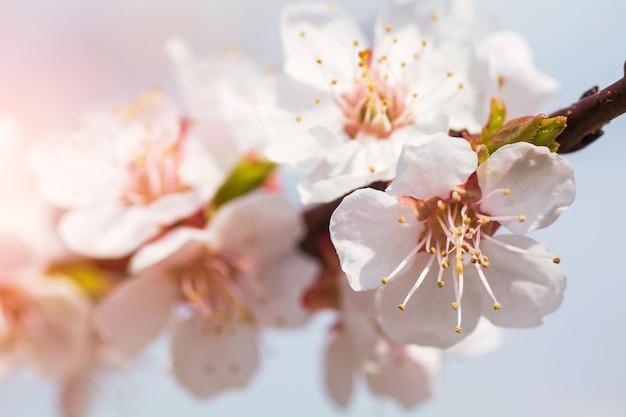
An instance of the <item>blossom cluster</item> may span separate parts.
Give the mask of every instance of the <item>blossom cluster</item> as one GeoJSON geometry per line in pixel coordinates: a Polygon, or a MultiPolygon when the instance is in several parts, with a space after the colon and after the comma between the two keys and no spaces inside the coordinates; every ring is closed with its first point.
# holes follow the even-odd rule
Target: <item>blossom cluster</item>
{"type": "Polygon", "coordinates": [[[326,387],[332,400],[343,407],[350,401],[356,376],[363,377],[373,394],[389,397],[408,409],[424,402],[433,394],[445,355],[475,355],[496,347],[500,339],[497,327],[532,327],[561,305],[566,281],[557,256],[525,234],[552,224],[573,201],[576,192],[572,166],[555,153],[565,117],[527,116],[556,91],[557,83],[534,67],[526,42],[513,32],[496,32],[480,39],[471,36],[467,1],[385,1],[376,22],[370,42],[346,10],[335,4],[307,3],[284,8],[280,28],[285,60],[282,71],[266,71],[242,53],[232,51],[212,58],[196,56],[180,38],[165,45],[179,86],[179,102],[157,87],[122,106],[85,115],[73,129],[52,136],[31,147],[23,146],[15,129],[0,122],[0,135],[9,155],[2,163],[26,180],[3,201],[4,209],[31,213],[28,224],[3,223],[0,287],[0,375],[23,365],[62,384],[61,413],[74,417],[87,413],[91,384],[103,372],[123,368],[164,332],[170,340],[170,370],[180,385],[200,399],[248,385],[260,365],[259,336],[268,327],[288,328],[303,325],[315,312],[330,310],[336,315],[325,351],[326,387]],[[304,203],[334,211],[320,231],[307,224],[304,203]],[[291,165],[300,177],[293,200],[279,167],[291,165]]]}

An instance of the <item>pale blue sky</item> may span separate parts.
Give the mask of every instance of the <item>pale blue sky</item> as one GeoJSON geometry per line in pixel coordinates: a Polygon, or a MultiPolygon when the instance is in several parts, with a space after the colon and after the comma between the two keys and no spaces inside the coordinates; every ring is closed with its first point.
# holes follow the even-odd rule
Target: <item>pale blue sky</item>
{"type": "MultiPolygon", "coordinates": [[[[576,168],[577,196],[575,203],[551,228],[533,235],[560,256],[569,281],[563,305],[540,328],[506,331],[503,347],[492,353],[468,360],[448,359],[435,400],[407,415],[477,417],[614,417],[626,415],[626,316],[623,303],[626,286],[625,254],[621,252],[626,234],[626,224],[621,217],[626,208],[626,117],[608,124],[604,138],[580,153],[565,156],[576,168]]],[[[71,62],[77,85],[64,109],[50,109],[59,117],[41,117],[51,126],[77,116],[82,102],[90,105],[131,96],[156,84],[171,88],[166,59],[161,56],[162,41],[172,34],[184,35],[199,52],[213,52],[228,44],[237,44],[266,63],[281,64],[277,21],[282,1],[258,2],[237,0],[200,2],[148,1],[127,2],[96,0],[89,2],[41,0],[0,6],[0,56],[8,56],[8,74],[19,74],[18,67],[29,57],[43,67],[24,70],[31,86],[51,77],[49,94],[34,95],[40,112],[71,84],[52,85],[62,76],[45,70],[62,71],[53,54],[38,56],[39,47],[64,49],[63,59],[97,46],[97,52],[71,62]],[[97,62],[100,72],[89,64],[97,62]]],[[[320,368],[329,316],[320,316],[307,329],[286,333],[269,333],[263,342],[264,359],[261,370],[247,389],[202,402],[194,400],[161,370],[165,359],[157,347],[137,363],[131,371],[102,379],[97,390],[93,417],[134,416],[394,416],[403,414],[394,404],[372,397],[362,385],[345,413],[337,409],[325,398],[320,368]]],[[[626,53],[626,2],[619,0],[571,1],[516,1],[477,0],[477,14],[482,30],[505,28],[520,31],[532,45],[537,66],[561,81],[562,92],[548,109],[566,106],[592,85],[605,86],[620,78],[626,53]]],[[[28,375],[18,375],[0,384],[0,416],[37,417],[53,416],[54,388],[28,375]]],[[[378,6],[377,1],[337,1],[351,10],[369,31],[378,6]]],[[[0,93],[11,90],[12,80],[0,72],[0,93]]],[[[0,111],[11,110],[11,103],[0,98],[0,111]]],[[[18,102],[16,113],[28,120],[23,114],[24,103],[18,102]]]]}

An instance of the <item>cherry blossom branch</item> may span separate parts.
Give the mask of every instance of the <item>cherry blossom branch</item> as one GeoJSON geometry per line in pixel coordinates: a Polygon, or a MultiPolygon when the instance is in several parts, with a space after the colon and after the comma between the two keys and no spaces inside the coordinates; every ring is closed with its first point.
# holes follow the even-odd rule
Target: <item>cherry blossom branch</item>
{"type": "MultiPolygon", "coordinates": [[[[597,86],[584,93],[579,101],[567,107],[551,113],[549,117],[562,116],[567,116],[567,128],[556,138],[560,145],[558,153],[569,153],[582,149],[603,135],[602,127],[614,119],[626,112],[626,61],[624,69],[625,76],[605,89],[599,91],[597,86]]],[[[319,258],[317,241],[320,235],[328,232],[330,217],[343,198],[334,201],[316,206],[304,211],[303,216],[307,231],[306,236],[300,241],[301,250],[319,258]]],[[[377,182],[369,186],[383,191],[387,184],[383,182],[377,182]]]]}
{"type": "Polygon", "coordinates": [[[604,134],[602,127],[614,119],[626,112],[626,61],[624,67],[624,77],[601,91],[596,86],[584,93],[579,101],[567,107],[551,113],[549,117],[562,116],[567,116],[567,127],[556,139],[560,145],[558,153],[569,153],[582,149],[596,140],[604,134]]]}

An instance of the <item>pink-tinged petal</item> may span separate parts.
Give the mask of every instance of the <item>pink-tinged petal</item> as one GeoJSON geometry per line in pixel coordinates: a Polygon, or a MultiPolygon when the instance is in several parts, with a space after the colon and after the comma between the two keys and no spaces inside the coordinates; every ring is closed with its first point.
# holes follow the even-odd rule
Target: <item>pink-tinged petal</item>
{"type": "Polygon", "coordinates": [[[130,279],[121,285],[95,308],[93,320],[95,328],[103,340],[119,350],[124,355],[130,357],[135,356],[157,336],[166,324],[173,306],[179,294],[179,289],[175,281],[168,275],[152,271],[130,279]]]}
{"type": "Polygon", "coordinates": [[[310,287],[319,273],[320,265],[311,258],[296,252],[284,253],[282,257],[258,269],[259,289],[258,294],[253,294],[247,306],[251,309],[257,323],[281,327],[296,326],[304,324],[311,314],[303,307],[302,298],[305,290],[310,287]]]}
{"type": "Polygon", "coordinates": [[[457,357],[466,358],[477,356],[490,352],[500,347],[503,340],[502,331],[483,316],[480,319],[476,328],[471,334],[456,345],[446,351],[457,357]]]}
{"type": "Polygon", "coordinates": [[[445,271],[443,275],[444,287],[439,288],[437,284],[437,272],[436,263],[418,289],[406,304],[404,312],[397,307],[402,303],[419,276],[431,255],[420,253],[416,257],[413,267],[399,276],[396,280],[385,285],[377,291],[377,307],[381,325],[384,332],[395,342],[404,344],[409,343],[442,348],[447,348],[457,343],[472,332],[475,328],[482,311],[482,295],[476,286],[465,277],[464,290],[461,304],[462,314],[461,334],[455,333],[455,327],[457,323],[457,312],[451,307],[451,303],[455,302],[454,283],[450,268],[445,271]]]}
{"type": "Polygon", "coordinates": [[[74,210],[65,214],[59,225],[59,234],[68,247],[76,252],[87,256],[103,258],[116,258],[125,256],[137,249],[140,245],[158,234],[162,229],[187,216],[199,210],[203,203],[203,198],[200,194],[193,192],[187,192],[165,196],[146,206],[103,205],[95,207],[74,210]]]}
{"type": "Polygon", "coordinates": [[[277,195],[265,194],[253,194],[236,199],[222,207],[217,213],[208,226],[211,241],[219,248],[232,251],[249,257],[257,264],[263,264],[275,259],[288,251],[302,234],[303,227],[298,210],[284,198],[277,195]]]}
{"type": "Polygon", "coordinates": [[[184,265],[198,256],[202,251],[206,249],[206,243],[208,240],[208,234],[206,230],[186,227],[177,227],[153,242],[143,246],[135,253],[131,259],[129,269],[132,274],[152,266],[158,265],[164,271],[184,265]]]}
{"type": "Polygon", "coordinates": [[[495,216],[512,216],[513,220],[500,221],[514,233],[527,233],[552,224],[571,204],[575,197],[575,184],[573,167],[558,155],[549,151],[547,147],[537,146],[527,143],[517,143],[501,147],[477,169],[478,181],[484,197],[493,191],[506,188],[511,191],[508,195],[498,192],[487,198],[481,205],[482,212],[495,216]],[[521,222],[517,218],[521,215],[525,216],[525,221],[521,222]]]}
{"type": "Polygon", "coordinates": [[[556,310],[561,304],[566,284],[565,274],[561,268],[553,262],[554,255],[540,244],[532,239],[522,235],[503,235],[494,237],[498,242],[518,248],[528,252],[528,254],[522,254],[514,252],[490,241],[481,241],[481,251],[489,258],[490,266],[483,271],[498,301],[501,305],[501,309],[496,311],[487,302],[484,306],[484,315],[495,325],[507,327],[530,327],[540,325],[544,316],[556,310]]]}
{"type": "Polygon", "coordinates": [[[78,373],[62,383],[59,402],[59,412],[62,417],[83,417],[87,416],[95,389],[92,372],[88,371],[84,371],[78,373]]]}
{"type": "Polygon", "coordinates": [[[354,362],[354,358],[351,344],[345,333],[340,330],[331,340],[326,347],[325,362],[325,384],[326,390],[333,402],[342,408],[347,406],[352,396],[354,389],[354,376],[356,365],[354,362]]]}
{"type": "Polygon", "coordinates": [[[322,3],[305,3],[307,4],[285,6],[281,20],[281,35],[285,60],[284,71],[293,78],[316,87],[325,91],[330,91],[331,87],[337,90],[352,88],[358,61],[357,52],[367,47],[366,39],[354,20],[346,10],[337,5],[330,6],[322,3]],[[337,80],[336,86],[331,84],[331,80],[337,80]]]}
{"type": "Polygon", "coordinates": [[[177,324],[173,332],[171,345],[172,363],[172,369],[179,383],[197,397],[206,398],[217,394],[225,390],[246,386],[258,368],[259,354],[257,343],[257,333],[253,326],[246,324],[238,324],[226,327],[219,333],[208,331],[206,324],[201,318],[193,316],[177,324]]]}
{"type": "Polygon", "coordinates": [[[85,296],[71,284],[60,279],[41,282],[35,290],[36,294],[35,308],[25,313],[23,319],[29,339],[29,358],[42,374],[49,377],[62,378],[71,374],[81,365],[84,358],[89,352],[89,342],[91,335],[91,331],[89,323],[90,305],[85,296]]]}
{"type": "Polygon", "coordinates": [[[391,344],[384,361],[376,372],[366,373],[366,380],[369,387],[376,394],[393,398],[406,409],[414,407],[426,401],[432,397],[441,371],[443,354],[439,349],[412,345],[399,345],[391,344]]]}
{"type": "Polygon", "coordinates": [[[387,189],[387,193],[395,197],[412,196],[418,199],[425,199],[436,196],[443,198],[448,198],[452,189],[456,186],[464,183],[477,167],[477,156],[467,141],[459,138],[454,138],[442,133],[413,138],[405,144],[398,161],[397,170],[397,177],[387,189]]]}
{"type": "Polygon", "coordinates": [[[490,34],[478,45],[478,51],[486,56],[492,69],[493,75],[499,80],[500,88],[497,95],[506,103],[508,117],[513,118],[523,116],[535,111],[540,104],[556,94],[560,85],[556,80],[536,69],[533,63],[532,51],[527,42],[520,34],[510,31],[502,31],[490,34]]]}
{"type": "MultiPolygon", "coordinates": [[[[413,211],[409,206],[401,205],[393,198],[383,192],[371,189],[360,189],[346,196],[330,218],[330,231],[332,240],[340,260],[342,269],[346,274],[351,287],[356,291],[372,289],[380,286],[382,277],[387,276],[407,257],[416,246],[423,226],[409,223],[416,217],[413,211]]],[[[414,259],[408,259],[408,268],[414,259]]]]}

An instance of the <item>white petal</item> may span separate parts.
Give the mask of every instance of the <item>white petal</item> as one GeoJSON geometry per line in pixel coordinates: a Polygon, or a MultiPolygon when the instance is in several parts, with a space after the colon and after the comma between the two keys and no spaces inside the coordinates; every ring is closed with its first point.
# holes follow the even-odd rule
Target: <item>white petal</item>
{"type": "Polygon", "coordinates": [[[49,377],[64,378],[74,372],[81,364],[88,352],[91,333],[89,324],[90,304],[83,294],[71,284],[59,279],[40,283],[37,291],[35,311],[29,311],[23,319],[27,328],[31,350],[29,354],[31,359],[42,374],[49,377]]]}
{"type": "Polygon", "coordinates": [[[352,87],[354,77],[358,62],[357,52],[366,48],[366,40],[355,21],[346,10],[336,4],[330,7],[326,4],[318,3],[309,3],[298,5],[292,5],[284,7],[281,22],[281,35],[285,59],[284,69],[287,74],[298,80],[326,91],[331,90],[331,80],[336,79],[337,83],[334,87],[339,90],[352,87]],[[322,60],[322,65],[317,63],[318,58],[322,60]],[[353,44],[358,41],[358,48],[353,44]]]}
{"type": "Polygon", "coordinates": [[[303,227],[298,210],[285,199],[277,195],[261,194],[253,194],[239,198],[224,206],[219,210],[208,226],[212,241],[220,248],[230,250],[252,258],[258,264],[262,264],[276,258],[286,252],[296,243],[298,238],[302,235],[303,227]]]}
{"type": "Polygon", "coordinates": [[[341,407],[346,407],[351,399],[354,389],[354,377],[355,367],[351,345],[344,332],[339,332],[328,344],[326,348],[325,361],[325,386],[328,393],[334,403],[341,407]]]}
{"type": "Polygon", "coordinates": [[[482,295],[474,285],[466,279],[464,283],[464,291],[461,304],[462,308],[462,331],[459,335],[454,329],[457,324],[457,312],[451,307],[451,303],[455,302],[454,285],[450,267],[442,274],[445,285],[442,289],[437,286],[437,268],[433,267],[419,288],[405,306],[405,311],[401,311],[397,306],[403,302],[422,270],[431,254],[420,253],[416,257],[413,267],[404,273],[395,280],[379,289],[377,296],[377,304],[380,321],[383,331],[393,340],[398,343],[411,343],[442,348],[447,348],[457,343],[473,331],[482,312],[482,295]]]}
{"type": "Polygon", "coordinates": [[[446,351],[457,357],[466,358],[477,356],[493,351],[501,346],[503,339],[502,331],[483,316],[480,319],[476,328],[471,334],[456,345],[446,351]]]}
{"type": "Polygon", "coordinates": [[[172,307],[179,293],[179,288],[175,285],[175,281],[168,275],[151,272],[130,279],[120,286],[96,307],[93,320],[95,328],[103,339],[121,351],[121,353],[129,357],[135,356],[157,336],[167,322],[172,307]]]}
{"type": "Polygon", "coordinates": [[[250,301],[248,307],[251,309],[257,323],[282,327],[287,326],[296,326],[304,324],[311,314],[302,306],[302,297],[305,290],[313,283],[320,269],[319,264],[309,257],[296,252],[284,254],[277,260],[270,263],[259,270],[260,287],[262,294],[259,294],[261,298],[255,297],[250,301]]]}
{"type": "Polygon", "coordinates": [[[515,216],[515,220],[501,221],[513,233],[527,233],[549,225],[554,222],[563,211],[568,208],[575,198],[575,187],[574,172],[572,166],[558,155],[549,151],[546,147],[523,143],[516,143],[500,148],[483,163],[477,170],[479,185],[484,196],[496,189],[507,188],[511,191],[509,195],[499,193],[489,198],[481,204],[481,209],[484,213],[494,216],[515,216]],[[524,215],[526,219],[523,223],[517,220],[518,215],[524,215]]]}
{"type": "Polygon", "coordinates": [[[146,206],[104,205],[70,211],[62,219],[59,226],[59,233],[69,248],[78,253],[99,258],[116,258],[128,255],[149,239],[159,233],[163,226],[168,226],[180,219],[197,211],[203,204],[203,198],[200,194],[193,192],[187,192],[165,196],[146,206]]]}
{"type": "Polygon", "coordinates": [[[497,95],[506,103],[508,118],[514,118],[534,112],[543,101],[555,95],[559,86],[558,82],[554,79],[536,69],[533,63],[532,51],[527,42],[520,34],[510,31],[500,31],[489,35],[481,41],[478,47],[479,52],[485,54],[495,76],[500,80],[501,87],[497,95]]]}
{"type": "Polygon", "coordinates": [[[377,372],[366,373],[366,380],[371,390],[375,393],[395,399],[405,408],[412,408],[430,399],[433,395],[442,365],[442,352],[438,349],[412,345],[398,345],[392,344],[384,362],[377,372]]]}
{"type": "Polygon", "coordinates": [[[332,201],[354,190],[368,185],[377,181],[387,181],[393,178],[395,171],[395,163],[401,147],[401,143],[389,140],[385,141],[379,141],[372,138],[363,138],[358,141],[346,142],[332,148],[327,148],[327,154],[309,173],[297,186],[303,203],[326,202],[332,201]]]}
{"type": "Polygon", "coordinates": [[[376,22],[375,32],[377,43],[383,38],[394,34],[408,28],[415,28],[422,37],[437,45],[461,37],[465,37],[471,28],[473,17],[473,5],[471,1],[465,0],[423,0],[418,2],[402,0],[385,1],[376,22]],[[386,29],[388,24],[392,29],[389,33],[386,29]],[[432,19],[434,14],[438,15],[437,20],[432,19]]]}
{"type": "Polygon", "coordinates": [[[167,270],[171,267],[178,267],[198,256],[199,252],[205,249],[205,244],[208,240],[208,234],[206,230],[186,227],[177,227],[155,241],[145,245],[136,252],[131,259],[129,266],[129,270],[133,273],[135,273],[152,266],[156,265],[163,270],[167,270]]]}
{"type": "MultiPolygon", "coordinates": [[[[409,224],[416,216],[409,206],[401,205],[393,198],[380,191],[369,189],[360,189],[345,197],[331,217],[330,222],[331,237],[341,263],[341,267],[346,274],[352,288],[356,291],[366,290],[379,287],[383,276],[388,276],[416,246],[423,226],[409,224]],[[402,224],[398,221],[403,216],[408,223],[402,224]]],[[[412,259],[407,266],[411,265],[412,259]]]]}
{"type": "Polygon", "coordinates": [[[484,270],[488,281],[498,301],[502,306],[501,310],[495,311],[490,305],[484,304],[484,315],[493,323],[499,326],[512,327],[528,327],[540,325],[542,321],[542,317],[556,310],[561,304],[566,284],[565,275],[561,268],[552,261],[554,255],[536,241],[523,235],[503,235],[495,237],[498,241],[531,252],[527,255],[512,252],[492,242],[486,241],[481,241],[481,251],[489,257],[490,266],[484,270]]]}
{"type": "Polygon", "coordinates": [[[467,141],[459,138],[454,138],[442,133],[413,138],[405,144],[399,159],[397,167],[397,177],[387,189],[387,193],[395,197],[412,196],[418,199],[425,199],[436,196],[443,198],[448,198],[452,189],[456,186],[464,183],[475,170],[477,165],[477,156],[467,141]]]}
{"type": "Polygon", "coordinates": [[[176,325],[172,337],[171,350],[173,371],[179,383],[197,397],[206,398],[228,389],[245,387],[258,368],[259,356],[255,327],[245,324],[228,326],[219,334],[207,330],[204,322],[201,318],[194,316],[176,325]]]}

